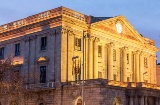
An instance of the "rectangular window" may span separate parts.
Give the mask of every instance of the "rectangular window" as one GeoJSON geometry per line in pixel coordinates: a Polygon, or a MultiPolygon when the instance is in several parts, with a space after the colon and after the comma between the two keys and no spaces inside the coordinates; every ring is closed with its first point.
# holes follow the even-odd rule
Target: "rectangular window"
{"type": "Polygon", "coordinates": [[[130,82],[130,78],[128,76],[127,78],[127,82],[130,82]]]}
{"type": "Polygon", "coordinates": [[[47,42],[47,36],[43,37],[41,37],[41,50],[46,50],[47,42]]]}
{"type": "Polygon", "coordinates": [[[116,51],[117,50],[113,49],[113,61],[116,61],[116,51]]]}
{"type": "Polygon", "coordinates": [[[147,67],[148,65],[147,64],[147,57],[144,57],[144,67],[148,68],[147,67]]]}
{"type": "Polygon", "coordinates": [[[102,57],[102,46],[98,46],[98,57],[102,57]]]}
{"type": "Polygon", "coordinates": [[[102,72],[98,71],[98,78],[102,78],[102,72]]]}
{"type": "Polygon", "coordinates": [[[40,83],[45,83],[46,81],[46,66],[40,66],[40,83]]]}
{"type": "Polygon", "coordinates": [[[116,74],[113,74],[113,78],[115,82],[116,80],[116,74]]]}
{"type": "Polygon", "coordinates": [[[20,54],[20,43],[16,44],[15,45],[15,56],[19,56],[20,54]]]}
{"type": "Polygon", "coordinates": [[[81,38],[75,38],[75,50],[81,51],[81,38]]]}
{"type": "Polygon", "coordinates": [[[0,59],[4,59],[4,47],[3,47],[1,48],[0,49],[0,59]]]}
{"type": "Polygon", "coordinates": [[[127,64],[129,64],[129,54],[127,54],[127,64]]]}

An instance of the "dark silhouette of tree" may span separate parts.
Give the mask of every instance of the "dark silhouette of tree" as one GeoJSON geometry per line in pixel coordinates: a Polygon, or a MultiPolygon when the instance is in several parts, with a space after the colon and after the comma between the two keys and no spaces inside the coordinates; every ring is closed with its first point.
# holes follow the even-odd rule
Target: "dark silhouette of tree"
{"type": "Polygon", "coordinates": [[[19,105],[15,102],[17,102],[18,98],[16,98],[16,96],[18,97],[18,95],[21,91],[22,93],[23,87],[23,81],[24,79],[20,74],[19,70],[15,69],[17,66],[17,64],[16,66],[11,58],[9,58],[5,60],[0,60],[0,95],[2,94],[6,94],[14,97],[11,102],[10,104],[13,105],[19,105]]]}

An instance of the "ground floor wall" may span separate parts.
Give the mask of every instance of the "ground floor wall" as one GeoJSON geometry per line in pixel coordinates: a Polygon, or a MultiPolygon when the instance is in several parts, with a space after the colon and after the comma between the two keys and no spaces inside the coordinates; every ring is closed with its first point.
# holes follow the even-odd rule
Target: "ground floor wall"
{"type": "MultiPolygon", "coordinates": [[[[85,83],[83,88],[84,94],[84,101],[85,105],[160,105],[160,91],[158,90],[142,88],[133,88],[125,87],[113,86],[105,85],[108,83],[106,83],[102,80],[103,81],[96,80],[98,81],[93,80],[95,81],[90,81],[85,83]]],[[[0,96],[0,100],[1,104],[0,105],[82,105],[82,84],[80,83],[72,83],[62,84],[64,83],[60,84],[62,85],[56,86],[56,88],[46,88],[40,89],[42,88],[24,90],[23,92],[19,93],[5,94],[1,94],[0,96]]]]}

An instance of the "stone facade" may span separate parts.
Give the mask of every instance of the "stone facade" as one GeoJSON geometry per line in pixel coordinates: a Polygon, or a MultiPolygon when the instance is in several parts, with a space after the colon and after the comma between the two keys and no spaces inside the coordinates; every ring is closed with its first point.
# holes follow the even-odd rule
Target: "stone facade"
{"type": "Polygon", "coordinates": [[[21,105],[81,105],[82,101],[82,85],[84,85],[84,100],[85,105],[160,105],[159,98],[160,98],[159,91],[160,87],[154,84],[157,84],[156,75],[156,55],[157,49],[153,40],[144,37],[137,32],[124,16],[120,16],[109,18],[108,17],[104,18],[88,16],[64,7],[60,7],[38,14],[10,23],[0,26],[0,48],[4,48],[4,59],[12,58],[14,65],[19,65],[18,69],[21,76],[24,79],[23,84],[23,90],[9,94],[7,92],[2,94],[0,97],[0,101],[2,105],[14,105],[17,103],[21,105]],[[19,52],[17,57],[15,48],[19,52]],[[17,44],[21,44],[17,49],[17,44]],[[84,78],[84,84],[82,82],[84,78]]]}

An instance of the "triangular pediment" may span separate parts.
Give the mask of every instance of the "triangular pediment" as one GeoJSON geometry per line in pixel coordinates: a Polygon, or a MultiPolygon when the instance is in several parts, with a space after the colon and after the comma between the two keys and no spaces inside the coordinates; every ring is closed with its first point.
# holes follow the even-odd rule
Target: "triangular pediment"
{"type": "Polygon", "coordinates": [[[115,35],[118,34],[116,35],[120,35],[125,38],[137,41],[137,42],[144,43],[144,37],[136,31],[134,27],[130,24],[124,16],[118,16],[111,18],[97,22],[91,24],[93,25],[90,25],[98,29],[111,33],[115,35]],[[121,25],[117,26],[115,25],[119,24],[121,25]],[[117,28],[122,28],[118,30],[117,28]]]}

